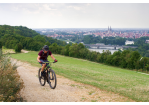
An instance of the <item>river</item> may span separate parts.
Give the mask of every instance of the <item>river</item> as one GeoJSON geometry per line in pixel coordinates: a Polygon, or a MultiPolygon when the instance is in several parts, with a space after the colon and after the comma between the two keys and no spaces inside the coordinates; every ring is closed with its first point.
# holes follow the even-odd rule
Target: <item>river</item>
{"type": "Polygon", "coordinates": [[[111,53],[112,55],[115,51],[119,51],[116,49],[117,50],[112,49],[89,49],[90,51],[94,51],[102,53],[103,51],[104,50],[104,51],[109,50],[111,53]]]}

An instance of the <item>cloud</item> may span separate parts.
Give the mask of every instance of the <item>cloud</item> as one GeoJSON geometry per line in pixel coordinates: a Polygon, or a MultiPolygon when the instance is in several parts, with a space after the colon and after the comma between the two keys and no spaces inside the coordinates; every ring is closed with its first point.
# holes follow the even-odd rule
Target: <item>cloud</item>
{"type": "Polygon", "coordinates": [[[32,14],[37,14],[42,13],[46,11],[53,11],[58,10],[54,8],[54,4],[46,4],[40,3],[42,4],[34,3],[16,3],[18,4],[13,3],[11,4],[5,4],[5,6],[1,4],[0,3],[0,8],[4,9],[4,10],[13,12],[17,12],[20,13],[18,12],[32,14]]]}
{"type": "Polygon", "coordinates": [[[49,8],[51,7],[47,4],[44,4],[43,6],[45,10],[58,10],[56,9],[49,8]]]}
{"type": "Polygon", "coordinates": [[[82,8],[78,7],[72,7],[76,10],[80,10],[82,8]]]}
{"type": "Polygon", "coordinates": [[[73,8],[75,10],[80,10],[81,8],[82,7],[74,6],[68,6],[66,7],[70,9],[71,8],[73,8]]]}

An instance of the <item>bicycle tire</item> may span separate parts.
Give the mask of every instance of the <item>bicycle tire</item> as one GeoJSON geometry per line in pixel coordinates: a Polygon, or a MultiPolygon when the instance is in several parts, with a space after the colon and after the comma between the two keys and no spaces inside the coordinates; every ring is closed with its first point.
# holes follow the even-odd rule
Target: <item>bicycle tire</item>
{"type": "Polygon", "coordinates": [[[50,68],[48,75],[48,79],[47,77],[49,85],[51,88],[51,89],[55,89],[57,84],[57,80],[55,72],[51,69],[50,68]],[[54,85],[53,86],[53,84],[54,84],[54,85]]]}
{"type": "Polygon", "coordinates": [[[45,77],[42,77],[41,74],[41,67],[38,72],[38,76],[39,80],[41,86],[44,86],[46,82],[45,77]]]}

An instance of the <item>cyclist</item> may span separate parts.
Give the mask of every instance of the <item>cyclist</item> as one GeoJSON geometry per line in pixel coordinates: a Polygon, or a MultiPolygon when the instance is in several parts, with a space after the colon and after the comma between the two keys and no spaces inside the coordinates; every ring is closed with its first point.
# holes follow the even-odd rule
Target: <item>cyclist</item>
{"type": "Polygon", "coordinates": [[[54,61],[54,62],[58,62],[57,61],[54,57],[49,49],[49,48],[46,44],[38,54],[37,60],[41,65],[42,67],[41,71],[41,75],[44,76],[45,73],[44,70],[47,65],[47,63],[46,64],[42,64],[43,62],[49,62],[47,58],[48,58],[49,54],[51,57],[54,61]]]}

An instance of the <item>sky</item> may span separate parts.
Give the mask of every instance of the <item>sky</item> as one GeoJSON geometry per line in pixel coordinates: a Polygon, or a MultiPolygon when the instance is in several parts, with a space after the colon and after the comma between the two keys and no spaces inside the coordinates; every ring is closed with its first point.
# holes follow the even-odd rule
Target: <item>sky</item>
{"type": "Polygon", "coordinates": [[[62,2],[64,3],[59,2],[53,3],[35,3],[30,2],[26,3],[22,2],[23,3],[13,2],[14,3],[8,2],[6,3],[0,2],[0,25],[5,25],[3,24],[14,26],[25,26],[29,28],[108,28],[109,25],[113,28],[149,28],[149,3],[99,3],[93,2],[89,1],[91,2],[72,3],[62,2]]]}

